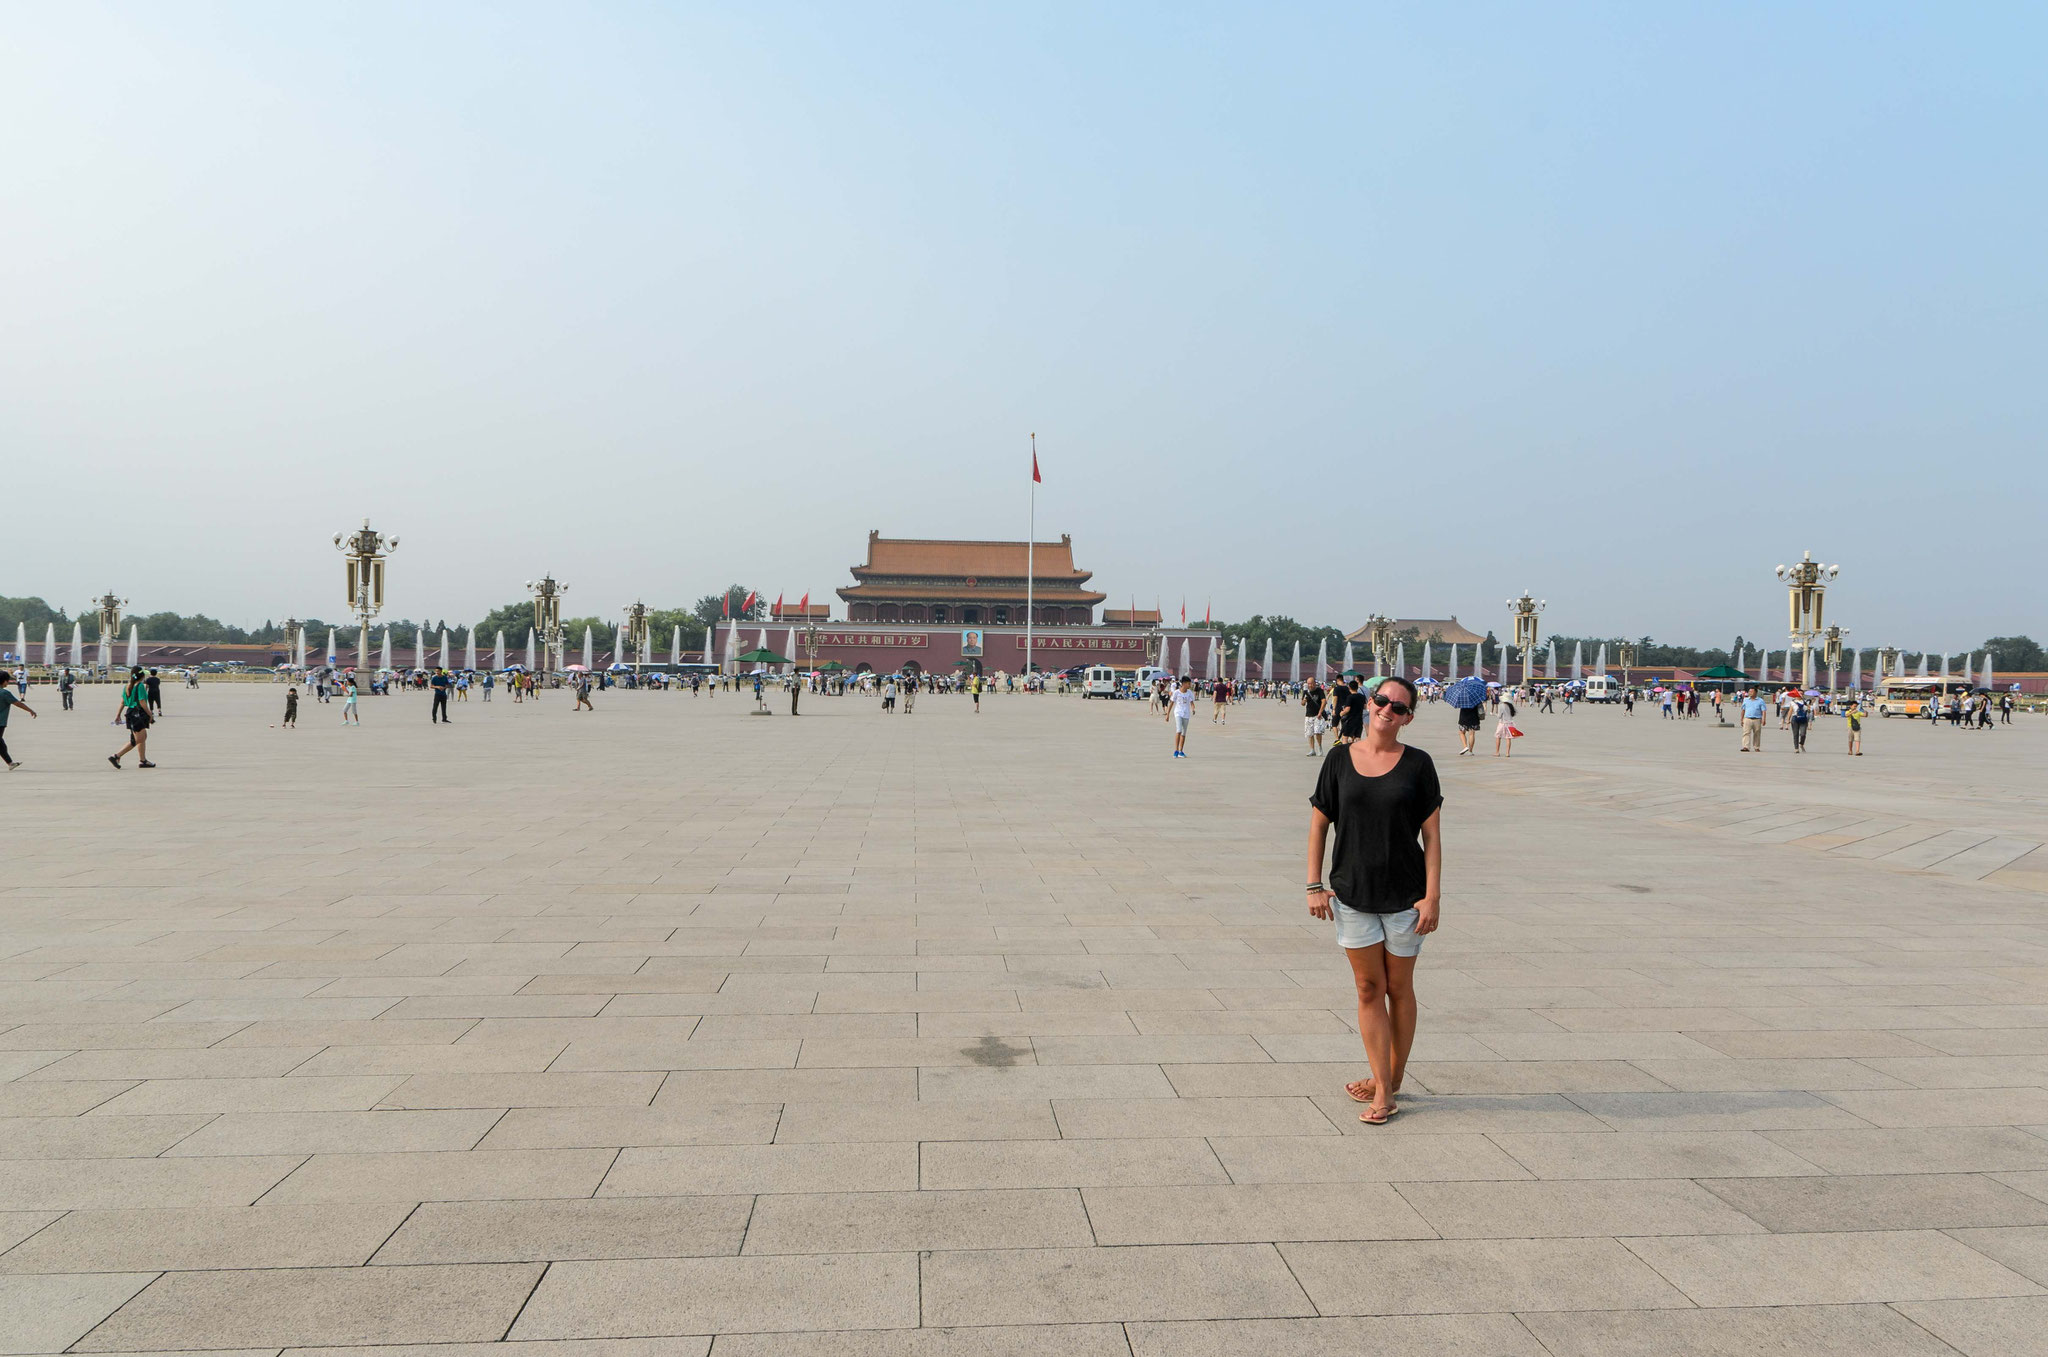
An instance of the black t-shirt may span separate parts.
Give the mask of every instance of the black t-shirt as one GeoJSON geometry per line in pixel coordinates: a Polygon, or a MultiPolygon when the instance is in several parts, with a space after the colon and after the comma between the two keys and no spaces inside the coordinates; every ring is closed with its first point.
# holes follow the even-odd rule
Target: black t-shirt
{"type": "Polygon", "coordinates": [[[1442,804],[1440,784],[1429,754],[1407,745],[1393,768],[1378,778],[1359,775],[1352,763],[1352,746],[1339,746],[1328,753],[1310,803],[1333,822],[1334,854],[1328,884],[1339,900],[1356,910],[1381,914],[1398,913],[1414,906],[1426,893],[1426,859],[1418,838],[1421,827],[1442,804]]]}
{"type": "Polygon", "coordinates": [[[1316,717],[1320,715],[1326,698],[1326,692],[1319,687],[1312,687],[1304,692],[1302,700],[1305,717],[1316,717]]]}
{"type": "Polygon", "coordinates": [[[1348,737],[1359,737],[1362,733],[1367,699],[1362,692],[1346,686],[1335,690],[1341,720],[1340,733],[1348,737]]]}

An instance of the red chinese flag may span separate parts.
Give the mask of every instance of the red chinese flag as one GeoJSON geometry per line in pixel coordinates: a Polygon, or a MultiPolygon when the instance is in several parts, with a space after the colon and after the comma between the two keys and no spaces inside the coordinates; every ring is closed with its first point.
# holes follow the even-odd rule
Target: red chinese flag
{"type": "Polygon", "coordinates": [[[741,610],[742,616],[749,612],[756,602],[757,594],[753,591],[749,591],[744,599],[741,610]]]}
{"type": "Polygon", "coordinates": [[[778,619],[782,615],[783,609],[783,595],[778,594],[778,598],[774,608],[774,614],[778,619]]]}
{"type": "Polygon", "coordinates": [[[731,618],[730,600],[730,596],[728,592],[722,599],[722,618],[727,619],[731,618]]]}
{"type": "Polygon", "coordinates": [[[802,597],[799,607],[800,614],[808,620],[808,591],[802,597]]]}
{"type": "Polygon", "coordinates": [[[1035,483],[1042,483],[1042,478],[1036,456],[1034,447],[1032,454],[1032,478],[1035,483]]]}

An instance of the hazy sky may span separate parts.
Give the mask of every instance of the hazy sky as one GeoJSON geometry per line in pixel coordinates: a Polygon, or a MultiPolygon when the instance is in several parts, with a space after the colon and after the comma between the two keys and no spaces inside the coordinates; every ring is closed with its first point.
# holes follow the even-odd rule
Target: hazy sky
{"type": "Polygon", "coordinates": [[[6,510],[0,590],[73,606],[112,586],[143,610],[206,611],[237,622],[341,611],[342,569],[328,539],[366,516],[404,541],[390,568],[393,612],[460,619],[516,597],[544,569],[569,580],[572,613],[687,601],[729,579],[828,598],[875,529],[898,536],[1023,536],[1032,430],[1044,465],[1039,534],[1066,533],[1111,600],[1356,625],[1372,610],[1503,627],[1503,599],[1527,586],[1550,600],[1546,631],[1644,634],[1711,645],[1782,634],[1785,599],[1771,568],[1806,549],[1844,568],[1829,609],[1859,643],[1961,649],[1999,631],[2048,635],[2039,557],[2048,494],[2041,5],[957,5],[65,4],[0,9],[0,454],[6,510]]]}

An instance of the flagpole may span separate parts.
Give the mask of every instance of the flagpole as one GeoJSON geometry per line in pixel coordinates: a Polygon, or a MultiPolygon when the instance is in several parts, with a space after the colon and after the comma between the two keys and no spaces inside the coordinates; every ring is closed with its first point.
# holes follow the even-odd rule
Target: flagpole
{"type": "Polygon", "coordinates": [[[1038,481],[1038,473],[1035,452],[1035,431],[1031,435],[1031,445],[1033,472],[1030,495],[1027,538],[1027,582],[1026,633],[1024,651],[1024,673],[1028,676],[1032,671],[1032,649],[1035,593],[1035,492],[1038,481]]]}

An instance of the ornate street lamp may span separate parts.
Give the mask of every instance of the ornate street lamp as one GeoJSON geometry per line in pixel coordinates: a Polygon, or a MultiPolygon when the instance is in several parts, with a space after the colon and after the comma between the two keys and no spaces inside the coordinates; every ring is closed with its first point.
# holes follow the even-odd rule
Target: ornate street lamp
{"type": "Polygon", "coordinates": [[[1890,676],[1901,655],[1897,648],[1887,646],[1879,648],[1877,652],[1878,662],[1878,674],[1880,678],[1890,676]]]}
{"type": "Polygon", "coordinates": [[[1848,629],[1842,627],[1838,624],[1830,624],[1823,635],[1823,658],[1830,677],[1830,691],[1836,686],[1836,677],[1841,663],[1843,648],[1843,638],[1850,634],[1848,629]]]}
{"type": "Polygon", "coordinates": [[[123,617],[123,611],[128,602],[110,591],[96,600],[97,616],[99,631],[102,669],[110,668],[112,664],[113,644],[123,617]]]}
{"type": "Polygon", "coordinates": [[[541,581],[527,581],[525,586],[533,596],[534,629],[542,647],[542,673],[554,674],[563,662],[564,648],[560,616],[561,596],[568,586],[553,579],[551,575],[545,575],[541,581]]]}
{"type": "Polygon", "coordinates": [[[1827,584],[1839,574],[1839,565],[1820,565],[1813,560],[1808,550],[1800,562],[1790,567],[1779,565],[1775,574],[1788,585],[1789,596],[1790,639],[1802,652],[1802,688],[1813,687],[1813,664],[1812,641],[1823,629],[1824,596],[1827,584]]]}
{"type": "Polygon", "coordinates": [[[304,632],[304,623],[295,617],[288,617],[282,628],[283,635],[281,643],[287,667],[296,667],[299,648],[304,632]]]}
{"type": "Polygon", "coordinates": [[[1369,643],[1374,657],[1377,672],[1387,673],[1391,665],[1393,648],[1393,620],[1375,612],[1367,620],[1369,643]]]}
{"type": "Polygon", "coordinates": [[[647,662],[650,647],[649,624],[650,611],[643,602],[637,601],[626,610],[626,632],[627,644],[639,658],[634,662],[637,667],[647,662]]]}
{"type": "MultiPolygon", "coordinates": [[[[1547,606],[1547,601],[1533,598],[1526,590],[1519,598],[1505,601],[1510,609],[1514,643],[1523,653],[1523,675],[1525,685],[1530,679],[1530,659],[1539,641],[1539,616],[1547,606]]],[[[1503,663],[1503,682],[1506,677],[1506,667],[1503,663]]]]}
{"type": "Polygon", "coordinates": [[[801,632],[801,640],[807,662],[806,669],[815,673],[817,666],[817,658],[819,630],[815,618],[806,606],[804,620],[801,632]]]}
{"type": "Polygon", "coordinates": [[[337,534],[333,539],[335,547],[345,555],[348,607],[359,623],[358,666],[368,668],[368,628],[372,617],[381,611],[385,597],[385,557],[399,547],[397,536],[386,538],[373,530],[365,518],[362,528],[353,534],[337,534]]]}
{"type": "Polygon", "coordinates": [[[1624,672],[1624,688],[1631,687],[1630,672],[1636,663],[1638,652],[1637,643],[1622,641],[1618,643],[1618,661],[1624,672]]]}

